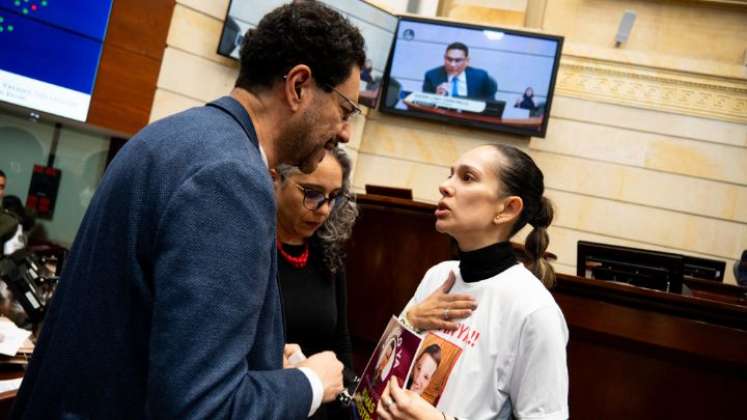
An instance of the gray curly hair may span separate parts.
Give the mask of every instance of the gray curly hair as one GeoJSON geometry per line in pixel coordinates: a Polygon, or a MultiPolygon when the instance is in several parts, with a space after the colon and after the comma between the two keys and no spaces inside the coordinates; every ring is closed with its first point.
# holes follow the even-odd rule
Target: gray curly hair
{"type": "MultiPolygon", "coordinates": [[[[344,247],[345,243],[352,233],[352,229],[359,212],[350,191],[351,186],[350,177],[352,166],[351,160],[345,151],[338,146],[328,151],[342,167],[342,185],[340,193],[346,198],[337,204],[326,221],[317,230],[312,237],[312,241],[317,240],[323,254],[323,262],[326,268],[332,273],[336,273],[344,267],[344,247]]],[[[276,169],[283,186],[289,178],[302,172],[295,166],[284,164],[279,164],[276,169]]]]}

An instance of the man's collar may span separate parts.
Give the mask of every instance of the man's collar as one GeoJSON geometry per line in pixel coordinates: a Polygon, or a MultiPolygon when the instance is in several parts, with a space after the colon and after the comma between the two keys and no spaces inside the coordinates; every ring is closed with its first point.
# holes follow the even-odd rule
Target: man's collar
{"type": "Polygon", "coordinates": [[[258,147],[264,163],[269,168],[268,158],[260,143],[253,123],[248,112],[240,102],[231,96],[224,96],[206,105],[220,109],[227,113],[240,125],[254,145],[258,147]]]}
{"type": "Polygon", "coordinates": [[[451,81],[453,77],[455,77],[461,82],[466,82],[466,67],[465,70],[454,76],[449,76],[447,73],[447,77],[448,81],[451,81]]]}

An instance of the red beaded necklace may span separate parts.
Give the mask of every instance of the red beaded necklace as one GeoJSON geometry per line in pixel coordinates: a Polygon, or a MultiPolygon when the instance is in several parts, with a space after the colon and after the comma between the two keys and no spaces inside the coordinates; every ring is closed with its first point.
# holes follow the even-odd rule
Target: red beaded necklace
{"type": "Polygon", "coordinates": [[[308,261],[309,255],[309,246],[307,241],[305,244],[304,251],[298,256],[291,255],[284,250],[282,244],[278,238],[276,241],[276,245],[279,252],[282,257],[295,268],[299,269],[305,267],[308,261]]]}

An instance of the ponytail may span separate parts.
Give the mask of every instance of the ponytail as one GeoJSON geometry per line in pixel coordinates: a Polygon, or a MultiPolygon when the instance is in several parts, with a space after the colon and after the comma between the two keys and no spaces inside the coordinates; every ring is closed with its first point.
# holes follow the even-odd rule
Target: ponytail
{"type": "Polygon", "coordinates": [[[552,203],[545,196],[541,197],[539,212],[528,222],[533,228],[527,237],[525,243],[525,249],[529,258],[528,267],[533,274],[544,284],[547,289],[551,289],[555,283],[555,272],[548,260],[544,256],[546,250],[549,244],[549,236],[547,232],[547,227],[551,224],[554,213],[552,203]]]}
{"type": "Polygon", "coordinates": [[[509,237],[513,236],[527,224],[531,225],[533,229],[526,238],[525,249],[528,259],[526,266],[548,289],[552,288],[555,282],[555,273],[549,262],[543,256],[549,244],[547,228],[552,222],[554,212],[552,204],[544,195],[544,176],[531,157],[516,147],[503,144],[494,144],[493,146],[502,156],[505,160],[503,164],[497,165],[497,174],[505,193],[518,196],[522,199],[524,207],[521,213],[511,229],[509,237]]]}

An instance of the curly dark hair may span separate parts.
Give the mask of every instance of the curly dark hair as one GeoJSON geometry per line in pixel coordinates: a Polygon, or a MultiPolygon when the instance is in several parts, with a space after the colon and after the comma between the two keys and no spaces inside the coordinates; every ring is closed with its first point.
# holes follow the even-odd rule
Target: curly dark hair
{"type": "MultiPolygon", "coordinates": [[[[320,252],[323,256],[324,265],[332,275],[344,268],[344,250],[345,244],[352,234],[353,226],[359,213],[355,202],[351,194],[351,182],[350,177],[352,170],[352,163],[346,152],[338,146],[328,151],[340,165],[342,170],[342,185],[340,193],[349,199],[344,199],[340,204],[336,205],[329,217],[314,234],[309,242],[313,252],[320,252]]],[[[298,168],[287,164],[281,164],[276,167],[282,183],[286,183],[289,178],[302,172],[298,168]]]]}
{"type": "Polygon", "coordinates": [[[236,86],[254,92],[260,88],[268,88],[283,77],[293,67],[300,64],[308,65],[318,86],[328,92],[334,87],[344,82],[350,75],[354,65],[362,67],[366,59],[364,40],[358,29],[338,12],[320,3],[313,1],[304,1],[285,5],[277,8],[263,17],[257,27],[247,31],[240,53],[240,68],[236,86]]]}

